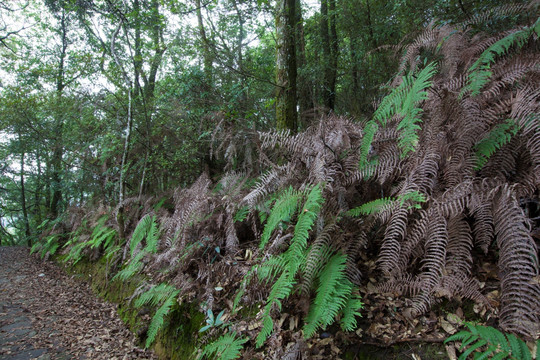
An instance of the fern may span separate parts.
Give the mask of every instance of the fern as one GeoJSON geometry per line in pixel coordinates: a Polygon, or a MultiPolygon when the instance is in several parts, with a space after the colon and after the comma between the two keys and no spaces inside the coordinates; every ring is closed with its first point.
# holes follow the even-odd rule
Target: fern
{"type": "Polygon", "coordinates": [[[420,203],[426,202],[426,196],[417,191],[412,191],[399,195],[397,199],[393,198],[384,198],[376,199],[346,212],[346,215],[354,217],[358,217],[362,215],[366,216],[379,213],[387,210],[399,205],[401,207],[407,204],[407,209],[415,208],[417,209],[421,207],[420,203]]]}
{"type": "Polygon", "coordinates": [[[359,169],[362,170],[366,169],[370,163],[368,160],[369,151],[370,151],[373,140],[378,129],[378,125],[375,121],[371,120],[372,121],[367,122],[363,130],[364,130],[362,141],[360,147],[360,154],[359,169]]]}
{"type": "MultiPolygon", "coordinates": [[[[468,330],[464,330],[449,337],[445,340],[445,343],[457,341],[461,342],[460,350],[463,351],[458,360],[466,360],[470,354],[474,353],[474,359],[486,359],[489,355],[494,359],[531,360],[532,354],[524,341],[511,334],[504,334],[495,328],[477,325],[470,323],[466,323],[468,330]]],[[[536,346],[540,348],[540,340],[538,340],[536,346]]]]}
{"type": "Polygon", "coordinates": [[[419,102],[428,98],[428,93],[426,90],[432,86],[430,79],[436,74],[436,63],[430,63],[418,74],[416,78],[411,75],[405,77],[403,81],[410,90],[408,91],[400,109],[397,113],[404,117],[398,125],[397,129],[401,130],[398,144],[402,151],[402,157],[406,156],[409,152],[414,151],[418,142],[418,138],[417,131],[421,129],[418,123],[421,122],[420,116],[423,110],[416,106],[419,102]]]}
{"type": "Polygon", "coordinates": [[[294,276],[305,259],[307,244],[309,233],[321,209],[324,200],[322,196],[322,190],[320,185],[316,185],[310,190],[305,203],[301,211],[294,229],[294,235],[289,248],[287,251],[286,256],[288,259],[290,273],[294,276]]]}
{"type": "Polygon", "coordinates": [[[153,253],[157,250],[157,242],[159,238],[159,232],[158,225],[156,220],[156,216],[145,215],[139,222],[132,235],[130,243],[130,253],[132,256],[136,248],[142,241],[146,239],[147,245],[146,250],[153,253]]]}
{"type": "Polygon", "coordinates": [[[203,359],[206,355],[209,359],[230,360],[238,359],[241,355],[242,345],[248,341],[248,338],[236,338],[236,333],[232,332],[221,336],[221,337],[205,346],[202,352],[197,359],[203,359]]]}
{"type": "MultiPolygon", "coordinates": [[[[344,272],[345,268],[346,256],[340,254],[331,256],[332,251],[324,243],[320,241],[308,247],[309,234],[322,207],[324,201],[321,185],[316,185],[302,195],[290,189],[277,201],[266,227],[272,227],[280,220],[292,213],[283,208],[285,203],[291,207],[295,206],[291,200],[297,196],[306,198],[304,205],[300,208],[292,239],[288,249],[283,254],[272,257],[262,264],[252,269],[245,278],[246,283],[250,281],[253,273],[257,273],[261,281],[270,281],[277,277],[271,289],[263,311],[262,320],[262,328],[256,339],[256,346],[261,347],[273,331],[274,325],[271,313],[275,306],[280,311],[283,300],[287,299],[295,289],[297,273],[301,270],[306,271],[311,279],[314,275],[318,275],[318,282],[317,295],[311,307],[304,329],[305,336],[310,337],[320,328],[331,324],[343,310],[343,316],[342,327],[349,330],[356,326],[355,316],[359,315],[357,311],[362,305],[358,297],[353,295],[354,286],[347,278],[344,272]],[[319,259],[320,264],[314,264],[314,259],[319,259]],[[284,195],[286,200],[282,200],[284,195]]],[[[240,296],[245,290],[241,290],[235,300],[235,309],[240,296]]]]}
{"type": "Polygon", "coordinates": [[[523,47],[532,34],[535,33],[540,37],[540,16],[536,21],[534,25],[512,33],[509,35],[497,41],[484,51],[472,66],[468,70],[468,81],[466,86],[464,86],[460,94],[461,97],[468,92],[473,97],[480,94],[482,88],[490,81],[492,74],[490,70],[491,66],[495,61],[497,56],[505,55],[511,47],[514,46],[519,49],[523,47]]]}
{"type": "Polygon", "coordinates": [[[363,304],[361,300],[360,295],[356,294],[352,294],[348,299],[345,305],[342,310],[343,315],[340,324],[343,331],[352,331],[357,328],[357,324],[356,317],[360,317],[361,313],[358,310],[362,308],[363,304]]]}
{"type": "Polygon", "coordinates": [[[518,125],[511,119],[507,119],[505,122],[496,126],[488,133],[487,137],[481,140],[476,146],[476,170],[481,169],[488,161],[493,154],[504,145],[510,142],[511,138],[516,135],[519,129],[518,125]]]}
{"type": "Polygon", "coordinates": [[[345,214],[354,217],[358,217],[362,215],[366,215],[365,216],[378,213],[382,211],[387,208],[394,206],[394,199],[390,198],[379,198],[381,199],[376,199],[360,206],[349,210],[345,214]]]}
{"type": "Polygon", "coordinates": [[[87,247],[95,248],[99,248],[103,244],[103,249],[107,249],[113,244],[117,234],[116,230],[106,226],[105,223],[109,216],[103,216],[98,220],[98,224],[95,227],[91,235],[91,240],[85,243],[87,247]]]}
{"type": "Polygon", "coordinates": [[[285,270],[273,285],[264,308],[263,317],[263,327],[257,337],[256,342],[256,346],[258,347],[262,346],[273,330],[274,326],[272,318],[270,313],[274,305],[277,305],[278,309],[281,310],[282,305],[281,301],[289,297],[295,284],[294,277],[288,270],[285,270]]]}
{"type": "Polygon", "coordinates": [[[47,254],[54,255],[60,246],[59,241],[61,234],[54,234],[46,237],[43,242],[36,242],[32,247],[30,253],[31,254],[38,252],[40,253],[40,257],[43,259],[47,254]]]}
{"type": "Polygon", "coordinates": [[[141,307],[146,305],[155,306],[162,302],[166,299],[170,297],[176,290],[177,292],[176,287],[162,283],[161,284],[153,287],[139,296],[135,303],[135,307],[141,307]]]}
{"type": "Polygon", "coordinates": [[[355,323],[355,311],[360,307],[353,309],[359,303],[351,298],[352,293],[354,286],[345,276],[346,256],[340,253],[332,256],[321,273],[319,279],[319,285],[316,291],[317,295],[311,307],[304,326],[304,336],[307,338],[311,337],[320,328],[324,328],[333,322],[341,310],[347,308],[347,314],[345,322],[345,326],[350,329],[355,323]]]}
{"type": "Polygon", "coordinates": [[[130,252],[132,256],[136,247],[146,238],[146,246],[133,257],[129,261],[126,266],[113,277],[113,280],[119,279],[125,281],[141,271],[144,265],[141,261],[144,256],[150,253],[155,253],[157,250],[157,246],[160,234],[159,226],[156,220],[156,216],[147,216],[143,217],[135,229],[130,242],[130,252]]]}
{"type": "MultiPolygon", "coordinates": [[[[280,256],[270,258],[266,263],[261,265],[260,278],[273,278],[280,274],[277,280],[273,285],[263,312],[263,328],[257,337],[256,346],[260,347],[273,331],[273,322],[270,313],[274,305],[281,309],[281,301],[289,297],[296,283],[295,278],[298,271],[304,264],[307,252],[307,239],[324,201],[320,184],[310,189],[295,226],[294,235],[287,251],[280,256]]],[[[268,228],[273,229],[281,219],[290,219],[296,212],[297,203],[303,194],[289,188],[276,202],[263,232],[263,238],[268,228]]],[[[262,244],[264,239],[260,239],[262,244]]]]}
{"type": "MultiPolygon", "coordinates": [[[[401,84],[385,97],[373,115],[373,119],[384,127],[386,126],[388,119],[392,118],[394,115],[398,115],[402,118],[397,128],[400,130],[400,138],[398,144],[402,151],[402,157],[406,156],[409,152],[414,151],[418,142],[418,138],[417,131],[420,130],[419,122],[421,122],[420,116],[423,112],[422,108],[417,107],[418,103],[428,98],[427,90],[432,84],[430,80],[435,74],[437,64],[433,62],[429,64],[416,75],[412,72],[403,77],[401,84]]],[[[366,151],[366,144],[363,143],[361,147],[361,155],[360,165],[361,169],[365,166],[365,158],[362,153],[366,151]]]]}
{"type": "Polygon", "coordinates": [[[115,275],[112,279],[113,281],[118,279],[122,281],[125,281],[132,277],[136,274],[142,270],[143,266],[142,259],[146,253],[143,251],[138,252],[128,263],[126,267],[125,267],[115,275]]]}
{"type": "Polygon", "coordinates": [[[250,210],[249,206],[244,206],[237,211],[233,218],[234,222],[243,222],[247,217],[250,211],[250,210]]]}
{"type": "Polygon", "coordinates": [[[169,313],[171,308],[175,304],[176,298],[180,291],[176,289],[165,301],[156,312],[152,319],[148,329],[147,338],[145,345],[146,348],[149,348],[152,343],[153,343],[158,332],[163,326],[165,316],[169,313]]]}
{"type": "Polygon", "coordinates": [[[276,202],[269,216],[261,238],[260,248],[263,249],[269,240],[276,227],[281,223],[291,221],[296,212],[299,198],[300,198],[300,194],[290,187],[282,194],[276,202]]]}

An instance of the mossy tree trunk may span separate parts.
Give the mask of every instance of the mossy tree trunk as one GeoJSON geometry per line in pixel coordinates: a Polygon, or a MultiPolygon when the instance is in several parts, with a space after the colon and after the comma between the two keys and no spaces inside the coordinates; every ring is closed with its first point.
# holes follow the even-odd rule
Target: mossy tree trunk
{"type": "Polygon", "coordinates": [[[276,28],[276,69],[277,73],[276,78],[277,82],[276,107],[276,126],[278,130],[290,129],[293,133],[297,131],[297,72],[296,49],[295,27],[296,11],[296,0],[279,0],[277,3],[276,28]]]}

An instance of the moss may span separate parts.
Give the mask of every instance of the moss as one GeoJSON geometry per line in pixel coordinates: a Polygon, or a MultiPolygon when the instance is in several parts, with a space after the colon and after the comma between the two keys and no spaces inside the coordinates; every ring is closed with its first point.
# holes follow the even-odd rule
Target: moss
{"type": "Polygon", "coordinates": [[[164,328],[158,335],[154,349],[160,358],[164,355],[172,360],[189,359],[195,358],[194,354],[200,345],[199,330],[203,325],[205,318],[204,314],[198,311],[197,305],[192,304],[175,304],[168,317],[164,328]]]}
{"type": "MultiPolygon", "coordinates": [[[[135,308],[134,304],[130,301],[135,291],[146,279],[142,276],[136,276],[128,281],[111,280],[113,275],[109,273],[106,259],[102,258],[94,262],[84,257],[74,265],[65,267],[67,272],[88,282],[95,293],[106,300],[118,304],[118,313],[120,317],[133,333],[137,334],[140,346],[144,346],[144,339],[149,322],[148,315],[152,316],[155,310],[141,309],[135,308]]],[[[199,312],[196,304],[175,304],[166,319],[164,327],[159,333],[153,346],[156,354],[162,359],[193,359],[200,342],[198,330],[202,327],[205,320],[204,314],[199,312]]],[[[59,256],[54,259],[62,264],[63,257],[59,256]]]]}

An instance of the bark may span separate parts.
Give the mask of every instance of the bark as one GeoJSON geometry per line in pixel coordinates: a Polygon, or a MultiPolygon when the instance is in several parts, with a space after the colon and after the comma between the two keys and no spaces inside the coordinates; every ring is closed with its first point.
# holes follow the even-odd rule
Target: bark
{"type": "Polygon", "coordinates": [[[298,86],[298,98],[300,114],[300,124],[303,128],[307,128],[309,125],[309,118],[308,114],[309,110],[313,109],[314,107],[313,95],[311,89],[311,85],[309,77],[301,71],[307,64],[305,52],[305,42],[303,22],[301,10],[300,0],[296,0],[296,16],[295,20],[297,65],[299,71],[297,80],[298,86]]]}
{"type": "Polygon", "coordinates": [[[119,189],[119,207],[117,217],[117,221],[119,228],[119,238],[122,242],[125,238],[124,200],[125,184],[125,175],[127,170],[126,168],[131,138],[132,122],[132,95],[133,87],[131,79],[130,79],[116,53],[115,47],[116,43],[116,39],[120,30],[124,23],[121,21],[113,33],[111,40],[111,53],[117,66],[121,69],[124,80],[127,88],[128,98],[128,104],[127,123],[125,133],[125,138],[120,170],[119,189]]]}
{"type": "Polygon", "coordinates": [[[276,29],[276,48],[277,58],[276,62],[277,74],[276,116],[277,128],[281,130],[290,129],[293,133],[297,131],[297,74],[296,51],[295,29],[294,22],[296,18],[296,0],[279,0],[277,4],[276,29]]]}
{"type": "MultiPolygon", "coordinates": [[[[21,205],[23,214],[23,218],[25,230],[25,234],[27,242],[27,246],[31,247],[32,246],[30,226],[29,225],[28,213],[26,203],[25,184],[24,177],[25,155],[24,150],[21,150],[20,173],[20,178],[21,200],[21,205]]],[[[22,136],[19,132],[19,141],[21,148],[23,148],[22,141],[22,136]]]]}
{"type": "Polygon", "coordinates": [[[62,107],[63,94],[65,86],[65,61],[67,53],[68,42],[67,35],[67,26],[66,11],[62,8],[60,20],[60,33],[62,45],[61,50],[56,77],[56,93],[55,126],[55,134],[53,154],[51,162],[52,170],[52,196],[50,206],[50,213],[52,218],[58,217],[60,203],[62,199],[62,192],[61,175],[63,171],[63,165],[62,161],[63,155],[63,137],[64,111],[62,107]]]}
{"type": "Polygon", "coordinates": [[[213,59],[209,41],[207,37],[203,19],[202,15],[202,11],[201,4],[200,0],[195,0],[196,11],[197,17],[198,29],[202,44],[202,53],[203,57],[204,69],[206,80],[210,86],[212,86],[213,80],[213,59]]]}
{"type": "Polygon", "coordinates": [[[323,102],[326,107],[331,110],[334,110],[335,106],[337,71],[338,49],[338,45],[336,21],[336,9],[335,0],[321,0],[321,35],[323,50],[324,81],[323,88],[323,102]]]}

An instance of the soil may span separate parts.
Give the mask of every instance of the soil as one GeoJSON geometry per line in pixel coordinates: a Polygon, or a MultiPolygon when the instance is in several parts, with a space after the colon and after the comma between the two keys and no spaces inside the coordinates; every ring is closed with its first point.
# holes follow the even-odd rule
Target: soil
{"type": "Polygon", "coordinates": [[[93,294],[88,284],[73,276],[68,276],[56,265],[47,261],[41,261],[38,257],[29,255],[28,249],[20,247],[0,247],[0,360],[53,359],[105,359],[109,360],[146,359],[158,359],[153,353],[137,346],[135,337],[126,327],[117,315],[115,304],[106,303],[93,294]]]}

